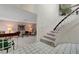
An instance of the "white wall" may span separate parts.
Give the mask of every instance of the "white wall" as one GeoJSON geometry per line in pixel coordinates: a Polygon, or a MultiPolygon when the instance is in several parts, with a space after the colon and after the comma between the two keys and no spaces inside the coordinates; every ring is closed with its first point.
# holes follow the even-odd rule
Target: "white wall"
{"type": "Polygon", "coordinates": [[[50,4],[43,4],[45,5],[41,4],[43,5],[36,5],[36,12],[38,16],[37,19],[37,25],[38,37],[38,41],[41,37],[42,39],[42,36],[46,34],[48,32],[52,30],[53,30],[53,29],[56,24],[57,23],[61,20],[58,19],[58,5],[54,4],[56,5],[50,4]]]}
{"type": "MultiPolygon", "coordinates": [[[[75,19],[71,22],[69,24],[65,24],[62,28],[62,30],[58,33],[57,38],[56,40],[57,44],[66,43],[79,43],[79,19],[78,21],[79,17],[78,18],[79,15],[76,15],[76,19],[75,19]]],[[[75,18],[75,17],[74,16],[74,18],[75,18]]]]}
{"type": "Polygon", "coordinates": [[[79,23],[78,23],[72,27],[68,30],[58,34],[56,42],[58,43],[56,44],[67,43],[78,43],[79,45],[79,23]]]}

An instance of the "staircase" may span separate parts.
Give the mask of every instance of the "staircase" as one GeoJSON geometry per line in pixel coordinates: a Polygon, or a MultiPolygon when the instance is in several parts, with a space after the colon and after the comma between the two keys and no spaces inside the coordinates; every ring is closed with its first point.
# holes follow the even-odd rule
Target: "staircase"
{"type": "Polygon", "coordinates": [[[56,31],[51,31],[48,33],[44,36],[42,36],[44,37],[40,39],[40,41],[48,45],[55,47],[56,45],[56,41],[55,43],[57,33],[59,32],[56,31]]]}
{"type": "Polygon", "coordinates": [[[40,39],[40,41],[46,44],[51,46],[56,47],[56,38],[57,34],[61,31],[62,26],[59,25],[65,20],[77,10],[79,9],[79,7],[77,8],[67,15],[57,24],[53,30],[54,31],[51,31],[44,36],[42,36],[44,37],[40,39]]]}

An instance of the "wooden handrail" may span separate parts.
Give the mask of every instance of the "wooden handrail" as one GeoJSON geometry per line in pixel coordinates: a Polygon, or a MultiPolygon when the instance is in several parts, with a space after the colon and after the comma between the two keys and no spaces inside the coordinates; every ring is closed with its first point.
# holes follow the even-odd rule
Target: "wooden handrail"
{"type": "Polygon", "coordinates": [[[79,9],[79,7],[77,8],[65,17],[57,24],[53,30],[55,31],[60,24],[72,14],[77,10],[79,9]]]}

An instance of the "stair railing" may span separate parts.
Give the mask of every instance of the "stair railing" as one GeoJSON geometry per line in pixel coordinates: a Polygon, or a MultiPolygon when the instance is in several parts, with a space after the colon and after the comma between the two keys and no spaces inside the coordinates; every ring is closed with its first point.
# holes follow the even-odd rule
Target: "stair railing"
{"type": "MultiPolygon", "coordinates": [[[[67,15],[57,24],[53,30],[55,31],[60,24],[65,20],[72,14],[79,9],[79,7],[77,8],[67,15]]],[[[79,5],[78,4],[78,6],[79,6],[79,5]]]]}

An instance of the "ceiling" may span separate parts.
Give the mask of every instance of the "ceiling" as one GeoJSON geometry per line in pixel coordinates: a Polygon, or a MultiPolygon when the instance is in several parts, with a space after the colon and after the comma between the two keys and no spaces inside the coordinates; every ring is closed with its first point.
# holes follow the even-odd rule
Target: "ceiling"
{"type": "Polygon", "coordinates": [[[5,5],[7,4],[3,4],[1,5],[0,6],[0,19],[12,19],[20,21],[27,21],[32,22],[36,22],[36,14],[34,12],[34,6],[33,5],[29,5],[19,4],[9,4],[5,5]]]}

